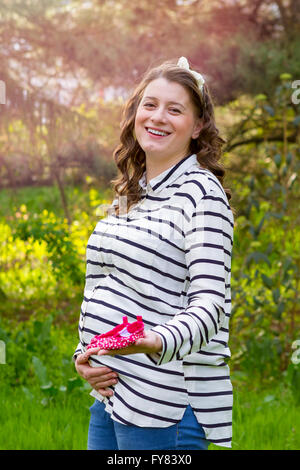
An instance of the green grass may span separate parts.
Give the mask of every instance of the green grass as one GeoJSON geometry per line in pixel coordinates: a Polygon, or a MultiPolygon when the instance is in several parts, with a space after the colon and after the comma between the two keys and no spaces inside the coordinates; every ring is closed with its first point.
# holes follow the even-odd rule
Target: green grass
{"type": "Polygon", "coordinates": [[[89,408],[92,404],[94,399],[86,392],[79,398],[77,393],[75,398],[70,398],[61,402],[52,402],[46,406],[41,403],[42,397],[37,400],[31,400],[25,396],[20,387],[13,390],[2,390],[0,397],[1,408],[0,425],[0,450],[85,450],[86,448],[89,417],[89,408]]]}
{"type": "MultiPolygon", "coordinates": [[[[259,392],[259,388],[250,391],[235,386],[233,414],[233,436],[232,449],[237,450],[295,450],[300,449],[300,434],[299,430],[300,416],[300,407],[296,405],[289,391],[283,386],[278,386],[271,389],[259,392]]],[[[221,447],[214,446],[210,446],[210,449],[221,449],[221,447]]]]}
{"type": "MultiPolygon", "coordinates": [[[[0,450],[85,450],[86,446],[89,417],[89,407],[93,402],[93,398],[89,396],[88,391],[69,397],[65,400],[53,402],[46,406],[42,405],[41,398],[33,400],[25,396],[20,387],[12,389],[1,388],[0,397],[1,412],[0,421],[0,450]]],[[[293,450],[300,449],[299,423],[300,419],[300,407],[295,406],[289,392],[281,387],[262,392],[243,390],[242,386],[235,390],[234,401],[233,450],[293,450]]],[[[210,445],[210,450],[231,450],[218,446],[210,445]]]]}

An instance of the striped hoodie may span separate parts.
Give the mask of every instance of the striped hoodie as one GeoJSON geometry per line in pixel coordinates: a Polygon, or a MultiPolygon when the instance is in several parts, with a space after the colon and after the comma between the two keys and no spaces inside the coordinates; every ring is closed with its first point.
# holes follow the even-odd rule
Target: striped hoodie
{"type": "MultiPolygon", "coordinates": [[[[143,188],[141,199],[129,211],[116,216],[113,211],[99,221],[89,239],[86,254],[86,280],[79,322],[79,343],[73,356],[83,352],[94,335],[107,332],[121,322],[125,314],[132,323],[138,315],[142,315],[145,326],[161,336],[163,347],[161,353],[106,356],[91,356],[90,363],[94,367],[106,365],[119,374],[113,397],[103,397],[93,389],[91,395],[106,403],[106,409],[114,420],[122,423],[145,427],[168,427],[180,421],[188,404],[190,404],[209,441],[217,445],[231,447],[232,431],[232,408],[233,394],[229,368],[227,361],[230,357],[230,350],[228,346],[231,305],[231,262],[233,239],[234,218],[225,193],[218,179],[213,173],[199,165],[196,154],[191,154],[146,183],[146,171],[138,183],[143,188]]],[[[112,207],[117,203],[115,198],[112,207]]]]}

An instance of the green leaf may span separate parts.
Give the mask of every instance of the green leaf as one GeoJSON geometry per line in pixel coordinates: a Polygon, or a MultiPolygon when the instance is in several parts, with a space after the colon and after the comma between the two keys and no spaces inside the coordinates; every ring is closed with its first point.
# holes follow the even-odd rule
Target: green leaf
{"type": "Polygon", "coordinates": [[[52,391],[56,389],[54,388],[53,387],[53,383],[50,381],[45,384],[40,386],[41,390],[45,391],[49,391],[53,392],[52,391]]]}
{"type": "Polygon", "coordinates": [[[42,399],[40,403],[45,407],[48,406],[50,401],[49,402],[49,398],[46,398],[46,397],[42,399]]]}
{"type": "Polygon", "coordinates": [[[265,101],[267,98],[268,97],[264,94],[259,94],[255,96],[255,100],[258,101],[265,101]]]}
{"type": "Polygon", "coordinates": [[[274,244],[271,242],[270,242],[267,247],[265,251],[266,254],[269,255],[274,251],[274,244]]]}
{"type": "Polygon", "coordinates": [[[292,161],[293,157],[293,156],[291,152],[288,152],[286,156],[286,163],[288,167],[292,161]]]}
{"type": "Polygon", "coordinates": [[[34,328],[34,336],[36,337],[37,341],[39,344],[43,344],[50,339],[50,334],[53,318],[54,317],[50,316],[42,322],[38,321],[35,321],[33,326],[34,328]]]}
{"type": "Polygon", "coordinates": [[[280,292],[279,288],[277,288],[273,290],[272,293],[273,299],[276,304],[278,303],[280,296],[280,292]]]}
{"type": "Polygon", "coordinates": [[[264,403],[268,403],[274,401],[276,399],[275,395],[268,395],[264,398],[263,402],[264,400],[264,403]]]}
{"type": "Polygon", "coordinates": [[[264,105],[263,108],[264,109],[268,112],[268,115],[269,113],[272,117],[275,116],[275,112],[273,108],[272,107],[268,105],[264,105]]]}
{"type": "Polygon", "coordinates": [[[248,265],[253,261],[258,264],[260,261],[264,262],[268,264],[268,266],[271,266],[269,258],[263,253],[261,252],[253,252],[247,257],[246,262],[247,266],[248,265]]]}
{"type": "Polygon", "coordinates": [[[46,387],[48,386],[50,382],[49,382],[47,374],[47,370],[45,366],[39,358],[33,355],[32,360],[34,371],[42,387],[46,387]]]}
{"type": "Polygon", "coordinates": [[[252,190],[254,190],[255,186],[255,180],[253,176],[252,176],[249,181],[248,184],[249,188],[252,190]]]}
{"type": "Polygon", "coordinates": [[[277,168],[279,168],[282,160],[281,161],[281,156],[278,152],[274,157],[274,161],[275,163],[277,168]]]}
{"type": "Polygon", "coordinates": [[[283,80],[290,80],[292,79],[292,75],[288,73],[284,73],[280,74],[280,79],[283,80]]]}
{"type": "Polygon", "coordinates": [[[0,286],[0,301],[2,301],[6,299],[7,299],[7,295],[6,294],[0,286]]]}
{"type": "Polygon", "coordinates": [[[300,115],[296,116],[292,122],[293,125],[295,126],[299,126],[300,124],[300,115]]]}
{"type": "Polygon", "coordinates": [[[264,168],[263,167],[262,172],[268,176],[273,177],[273,173],[268,170],[269,169],[264,168]]]}
{"type": "Polygon", "coordinates": [[[274,217],[278,219],[282,219],[284,217],[284,213],[282,212],[278,213],[274,212],[269,212],[265,215],[267,215],[267,217],[274,217]]]}
{"type": "Polygon", "coordinates": [[[277,307],[276,316],[277,319],[280,319],[285,308],[285,304],[284,302],[280,302],[277,307]]]}
{"type": "Polygon", "coordinates": [[[25,397],[30,401],[34,400],[34,395],[32,393],[27,387],[23,386],[22,385],[21,389],[25,397]]]}
{"type": "Polygon", "coordinates": [[[256,307],[259,307],[264,305],[264,303],[254,295],[253,296],[253,300],[255,304],[256,307]]]}
{"type": "Polygon", "coordinates": [[[293,266],[293,259],[289,256],[290,257],[285,257],[283,261],[283,270],[285,271],[289,269],[293,266]]]}
{"type": "Polygon", "coordinates": [[[261,274],[261,277],[263,282],[266,287],[271,288],[272,288],[273,284],[273,280],[264,274],[261,274]]]}

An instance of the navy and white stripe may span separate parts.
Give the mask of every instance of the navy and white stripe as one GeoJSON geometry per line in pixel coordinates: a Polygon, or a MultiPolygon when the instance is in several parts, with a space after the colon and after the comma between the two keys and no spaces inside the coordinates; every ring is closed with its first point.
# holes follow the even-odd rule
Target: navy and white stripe
{"type": "Polygon", "coordinates": [[[107,332],[121,322],[124,315],[128,316],[129,321],[134,321],[137,315],[142,315],[147,330],[151,329],[161,336],[164,350],[159,354],[138,354],[126,356],[91,356],[91,366],[107,365],[119,373],[119,380],[114,389],[114,397],[104,398],[94,390],[91,394],[106,403],[106,409],[117,422],[145,427],[167,427],[179,421],[182,417],[186,406],[190,403],[198,420],[203,426],[207,439],[218,445],[231,447],[232,421],[232,387],[229,368],[226,361],[230,356],[228,345],[231,304],[230,283],[234,220],[226,195],[216,176],[199,165],[196,154],[192,154],[152,179],[147,185],[145,172],[139,183],[143,189],[141,200],[127,213],[117,216],[111,214],[99,221],[88,242],[87,253],[86,282],[79,323],[80,342],[74,354],[84,352],[93,335],[107,332]]]}

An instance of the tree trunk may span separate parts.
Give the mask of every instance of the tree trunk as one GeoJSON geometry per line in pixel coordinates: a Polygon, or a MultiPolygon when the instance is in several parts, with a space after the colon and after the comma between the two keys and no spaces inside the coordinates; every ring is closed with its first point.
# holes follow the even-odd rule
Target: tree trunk
{"type": "Polygon", "coordinates": [[[60,174],[60,170],[59,168],[55,168],[53,172],[55,180],[57,184],[59,191],[62,205],[64,212],[65,217],[67,220],[69,227],[71,224],[71,219],[68,207],[68,203],[66,194],[62,180],[60,174]]]}

